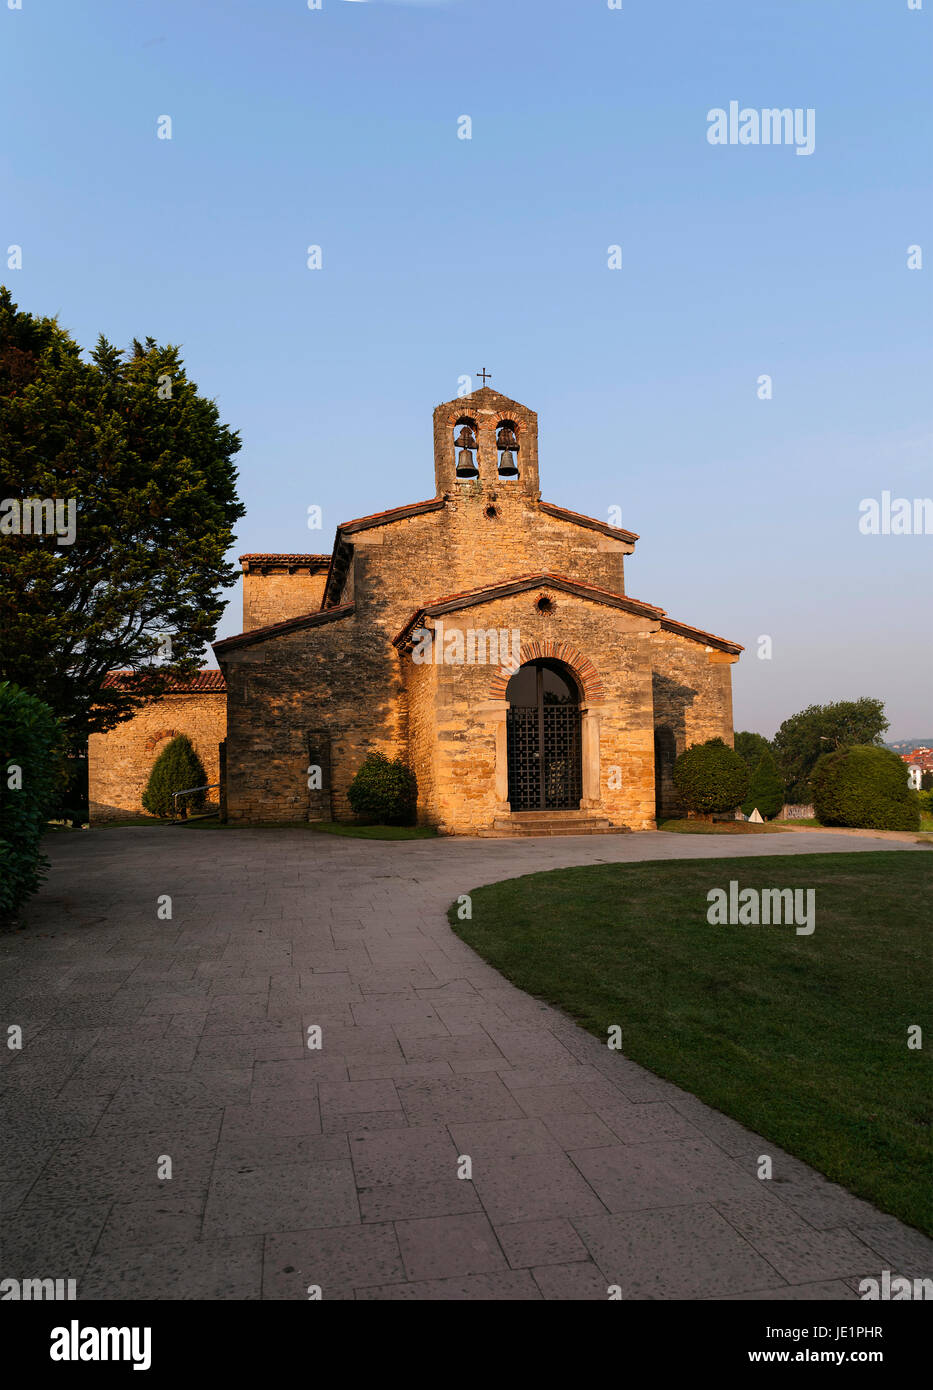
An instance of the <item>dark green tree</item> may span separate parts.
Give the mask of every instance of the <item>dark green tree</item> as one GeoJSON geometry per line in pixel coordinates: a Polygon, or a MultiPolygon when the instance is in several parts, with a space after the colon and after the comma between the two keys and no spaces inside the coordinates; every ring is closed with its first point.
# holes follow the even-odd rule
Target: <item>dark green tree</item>
{"type": "Polygon", "coordinates": [[[402,759],[389,760],[383,753],[373,752],[367,756],[357,772],[348,790],[348,800],[355,814],[367,821],[389,825],[411,824],[414,820],[417,800],[417,784],[415,775],[402,759]]]}
{"type": "Polygon", "coordinates": [[[741,808],[747,817],[757,808],[763,818],[770,819],[777,815],[784,803],[784,785],[773,756],[769,748],[765,749],[752,772],[747,794],[741,808]]]}
{"type": "Polygon", "coordinates": [[[771,751],[771,744],[761,733],[746,731],[735,732],[734,739],[734,750],[743,758],[751,773],[755,769],[763,754],[771,751]]]}
{"type": "Polygon", "coordinates": [[[720,738],[714,738],[702,744],[693,745],[677,758],[673,771],[673,782],[687,806],[694,814],[709,817],[712,813],[734,810],[742,801],[749,786],[749,772],[742,758],[720,738]]]}
{"type": "Polygon", "coordinates": [[[62,731],[49,706],[10,682],[0,682],[0,919],[13,919],[25,900],[36,891],[49,863],[41,851],[41,839],[50,813],[64,783],[62,731]]]}
{"type": "Polygon", "coordinates": [[[76,343],[56,321],[19,311],[5,287],[0,289],[0,615],[4,635],[0,674],[39,695],[63,723],[72,748],[80,748],[89,732],[107,730],[166,688],[170,680],[194,672],[223,611],[222,591],[237,575],[225,558],[243,509],[236,496],[238,436],[220,421],[217,407],[188,379],[177,347],[135,342],[126,356],[101,337],[87,362],[76,343]],[[48,534],[53,515],[47,507],[43,526],[20,505],[27,498],[58,501],[57,534],[48,534]],[[103,687],[106,673],[117,668],[137,673],[133,686],[103,687]]]}
{"type": "Polygon", "coordinates": [[[896,753],[877,745],[857,745],[828,752],[819,759],[811,775],[815,812],[821,824],[884,830],[915,831],[920,827],[920,793],[909,788],[906,765],[896,753]]]}
{"type": "MultiPolygon", "coordinates": [[[[206,773],[203,765],[187,735],[178,734],[161,752],[154,763],[145,789],[142,795],[142,805],[150,814],[164,818],[171,817],[175,812],[174,793],[206,785],[206,773]]],[[[204,792],[184,799],[179,803],[178,813],[185,816],[188,810],[202,810],[207,799],[204,792]]]]}
{"type": "Polygon", "coordinates": [[[855,701],[842,701],[823,705],[813,705],[784,721],[774,737],[773,748],[786,789],[787,802],[804,804],[812,800],[810,775],[818,759],[824,754],[835,749],[857,745],[880,745],[882,735],[888,727],[882,700],[863,697],[855,701]]]}

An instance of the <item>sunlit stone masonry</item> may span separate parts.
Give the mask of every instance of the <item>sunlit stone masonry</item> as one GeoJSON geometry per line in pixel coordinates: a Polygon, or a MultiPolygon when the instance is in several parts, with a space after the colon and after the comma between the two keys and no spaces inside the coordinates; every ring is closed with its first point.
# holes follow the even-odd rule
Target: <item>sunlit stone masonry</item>
{"type": "Polygon", "coordinates": [[[445,833],[494,835],[651,829],[659,816],[680,810],[670,777],[674,759],[688,745],[717,735],[732,742],[731,670],[741,646],[668,617],[664,610],[625,594],[624,561],[634,550],[638,535],[542,500],[539,484],[537,415],[487,386],[437,407],[434,413],[434,497],[341,524],[330,555],[244,555],[244,631],[213,646],[226,683],[225,812],[231,822],[278,822],[351,817],[346,789],[369,750],[405,758],[418,777],[418,819],[445,833]]]}

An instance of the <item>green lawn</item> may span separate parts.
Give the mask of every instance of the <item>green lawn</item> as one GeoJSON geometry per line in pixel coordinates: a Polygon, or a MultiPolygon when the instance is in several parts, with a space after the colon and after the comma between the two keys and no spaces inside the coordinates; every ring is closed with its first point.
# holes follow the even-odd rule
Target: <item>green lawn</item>
{"type": "Polygon", "coordinates": [[[783,826],[773,823],[752,823],[740,821],[715,821],[711,822],[687,818],[676,818],[659,821],[658,829],[666,832],[700,834],[728,834],[737,835],[779,833],[783,826]]]}
{"type": "Polygon", "coordinates": [[[933,867],[927,854],[881,852],[587,866],[530,875],[474,890],[471,921],[459,921],[452,906],[450,922],[457,934],[517,986],[563,1009],[603,1040],[611,1024],[622,1027],[623,1053],[780,1145],[878,1206],[931,1233],[931,1103],[933,867]],[[811,936],[796,935],[794,926],[710,926],[706,893],[735,879],[741,887],[814,888],[816,929],[811,936]],[[924,1026],[924,1050],[907,1050],[907,1029],[915,1023],[924,1026]]]}

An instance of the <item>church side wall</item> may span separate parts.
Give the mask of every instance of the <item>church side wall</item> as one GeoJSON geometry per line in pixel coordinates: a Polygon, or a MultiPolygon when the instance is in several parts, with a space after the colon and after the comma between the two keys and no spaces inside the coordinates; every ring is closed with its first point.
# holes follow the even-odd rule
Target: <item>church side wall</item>
{"type": "MultiPolygon", "coordinates": [[[[219,781],[219,744],[226,735],[226,695],[222,692],[165,695],[107,733],[91,734],[88,748],[89,806],[91,824],[99,824],[145,814],[141,801],[154,762],[171,738],[181,733],[187,734],[204,765],[208,784],[219,781]]],[[[215,804],[219,798],[215,790],[208,798],[215,804]]]]}
{"type": "Polygon", "coordinates": [[[674,761],[687,747],[720,736],[730,747],[734,743],[732,705],[731,661],[718,651],[707,651],[702,643],[661,630],[651,636],[652,651],[654,719],[658,757],[659,815],[674,816],[683,814],[683,805],[674,787],[671,775],[674,761]]]}
{"type": "Polygon", "coordinates": [[[309,735],[319,744],[321,733],[329,735],[332,773],[332,811],[337,820],[352,818],[346,790],[367,753],[376,750],[393,757],[406,748],[407,739],[396,653],[378,630],[366,629],[349,617],[320,627],[288,634],[218,655],[227,679],[228,707],[227,809],[231,823],[291,822],[308,819],[309,735]]]}

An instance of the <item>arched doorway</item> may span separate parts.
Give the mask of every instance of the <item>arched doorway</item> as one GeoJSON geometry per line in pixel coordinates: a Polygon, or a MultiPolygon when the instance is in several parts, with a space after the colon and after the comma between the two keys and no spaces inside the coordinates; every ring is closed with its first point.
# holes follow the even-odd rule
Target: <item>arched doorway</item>
{"type": "Polygon", "coordinates": [[[582,795],[582,773],[580,691],[569,669],[560,662],[552,659],[541,659],[525,663],[507,683],[507,742],[508,798],[512,812],[579,808],[582,795]]]}

